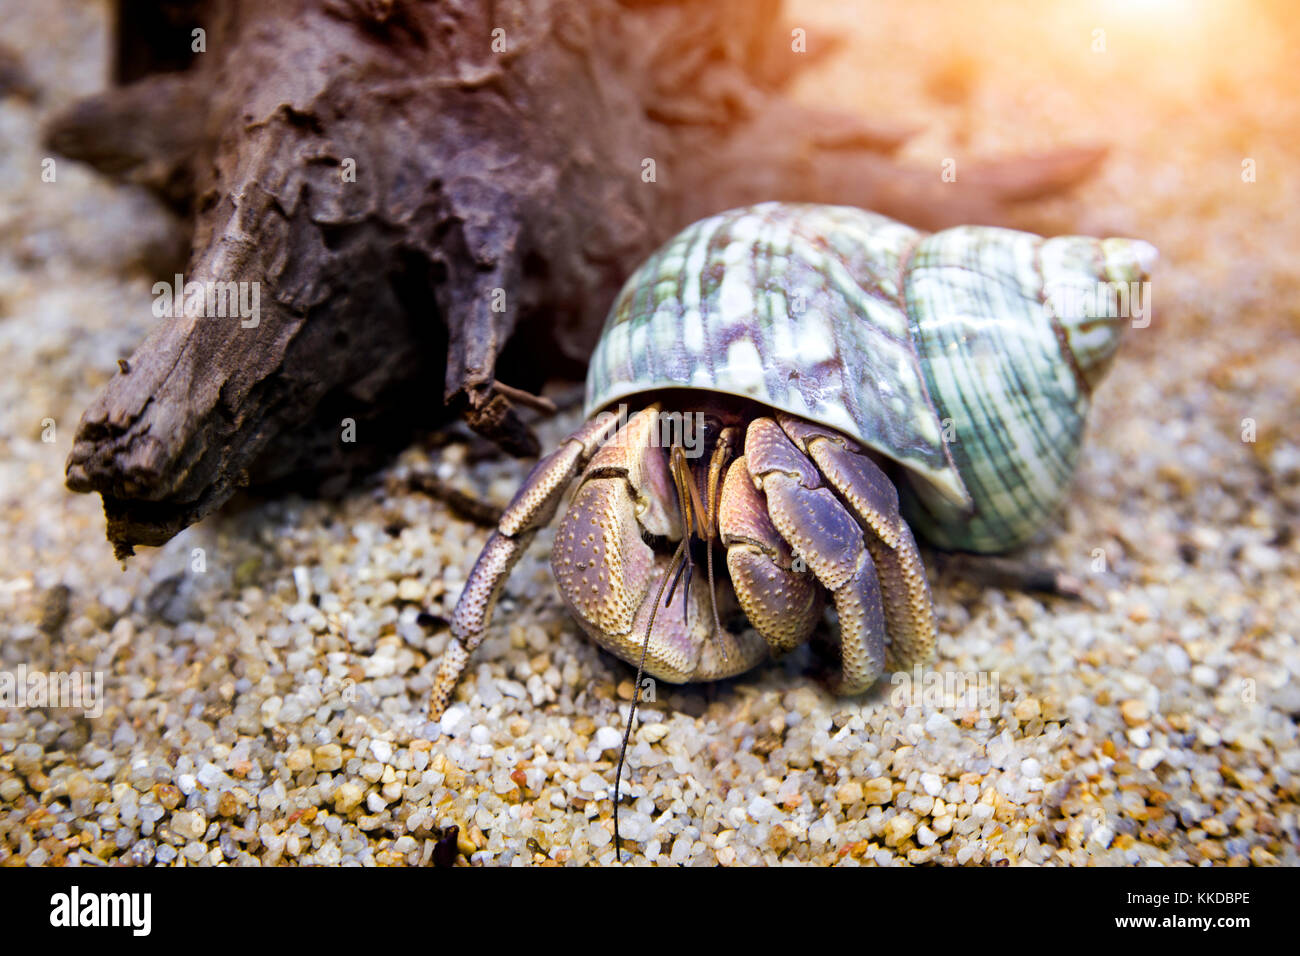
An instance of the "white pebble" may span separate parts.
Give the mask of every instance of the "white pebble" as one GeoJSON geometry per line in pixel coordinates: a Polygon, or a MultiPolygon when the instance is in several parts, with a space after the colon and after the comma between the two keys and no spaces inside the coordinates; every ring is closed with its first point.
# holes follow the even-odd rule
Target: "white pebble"
{"type": "Polygon", "coordinates": [[[1281,556],[1278,550],[1257,544],[1250,544],[1244,550],[1242,556],[1246,562],[1262,572],[1276,572],[1281,565],[1281,556]]]}
{"type": "Polygon", "coordinates": [[[748,815],[757,822],[761,823],[769,820],[776,815],[776,807],[771,801],[762,796],[756,796],[748,805],[747,809],[748,815]]]}
{"type": "Polygon", "coordinates": [[[197,782],[206,789],[217,789],[221,784],[226,776],[217,766],[209,762],[204,764],[200,769],[197,775],[197,782]]]}
{"type": "Polygon", "coordinates": [[[312,591],[308,569],[303,566],[295,566],[292,572],[298,599],[301,604],[309,604],[312,596],[312,591]]]}
{"type": "Polygon", "coordinates": [[[1164,758],[1164,751],[1160,748],[1155,747],[1141,751],[1136,762],[1138,767],[1143,770],[1153,770],[1164,758]]]}
{"type": "Polygon", "coordinates": [[[444,733],[451,735],[455,734],[457,728],[467,715],[466,709],[462,706],[452,706],[445,711],[439,722],[441,728],[444,733]]]}
{"type": "Polygon", "coordinates": [[[927,733],[932,736],[940,736],[955,729],[955,725],[950,719],[940,712],[936,710],[931,713],[927,718],[924,726],[927,733]]]}
{"type": "Polygon", "coordinates": [[[416,849],[417,845],[416,841],[409,835],[403,835],[393,842],[393,850],[398,853],[404,855],[416,849]]]}
{"type": "MultiPolygon", "coordinates": [[[[612,837],[609,831],[607,831],[602,823],[598,821],[593,821],[589,826],[587,832],[588,840],[591,847],[595,849],[601,849],[611,841],[612,837]]],[[[629,833],[629,838],[633,838],[629,833]]]]}
{"type": "Polygon", "coordinates": [[[689,859],[691,851],[691,842],[686,836],[680,836],[674,841],[670,855],[671,861],[675,864],[683,864],[689,859]]]}
{"type": "Polygon", "coordinates": [[[1187,673],[1190,668],[1190,659],[1186,651],[1180,646],[1176,644],[1170,644],[1165,651],[1165,657],[1171,673],[1179,675],[1187,673]]]}
{"type": "Polygon", "coordinates": [[[1201,664],[1192,668],[1192,678],[1195,684],[1202,687],[1209,688],[1215,686],[1218,682],[1218,675],[1215,669],[1207,665],[1201,664]]]}

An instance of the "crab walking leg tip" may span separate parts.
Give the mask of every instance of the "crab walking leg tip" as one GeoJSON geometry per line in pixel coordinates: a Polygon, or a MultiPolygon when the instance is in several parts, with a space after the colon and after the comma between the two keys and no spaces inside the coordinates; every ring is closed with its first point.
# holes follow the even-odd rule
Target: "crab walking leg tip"
{"type": "Polygon", "coordinates": [[[429,716],[431,720],[439,721],[449,705],[452,694],[469,659],[469,653],[457,639],[452,638],[442,660],[430,694],[429,703],[429,716]]]}
{"type": "Polygon", "coordinates": [[[441,718],[472,653],[481,641],[491,620],[496,603],[513,569],[540,529],[552,519],[565,492],[586,463],[612,433],[616,419],[596,418],[585,423],[554,452],[539,461],[503,513],[497,529],[490,537],[476,560],[452,614],[451,627],[452,635],[430,694],[429,709],[431,719],[441,718]]]}

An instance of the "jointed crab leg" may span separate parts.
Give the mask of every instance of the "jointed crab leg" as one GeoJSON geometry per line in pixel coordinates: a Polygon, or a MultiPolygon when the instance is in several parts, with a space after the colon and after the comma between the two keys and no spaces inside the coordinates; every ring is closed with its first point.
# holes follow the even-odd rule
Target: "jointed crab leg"
{"type": "Polygon", "coordinates": [[[784,432],[807,454],[866,531],[866,543],[879,576],[886,621],[889,634],[889,666],[904,669],[929,660],[934,650],[935,630],[930,593],[924,569],[912,532],[899,513],[897,490],[891,481],[858,446],[841,434],[785,414],[777,414],[777,420],[784,432]]]}
{"type": "Polygon", "coordinates": [[[432,719],[438,719],[448,706],[451,696],[470,655],[481,640],[490,621],[497,600],[510,572],[539,530],[552,520],[565,491],[597,450],[614,431],[619,419],[612,415],[593,418],[576,431],[554,452],[539,461],[501,517],[497,527],[475,563],[452,615],[450,641],[431,690],[429,708],[432,719]]]}
{"type": "Polygon", "coordinates": [[[558,527],[552,554],[552,568],[559,590],[583,627],[599,641],[602,635],[628,635],[652,585],[656,583],[656,553],[642,537],[642,528],[677,541],[682,537],[683,522],[668,496],[674,487],[665,458],[657,448],[647,448],[653,440],[657,408],[653,406],[632,416],[618,434],[592,458],[558,527]]]}
{"type": "Polygon", "coordinates": [[[878,578],[860,526],[830,489],[824,487],[816,469],[772,419],[760,418],[751,422],[746,435],[745,452],[748,470],[765,493],[772,524],[833,597],[839,619],[842,669],[833,689],[839,694],[854,694],[872,685],[884,669],[887,636],[878,578]]]}
{"type": "Polygon", "coordinates": [[[728,469],[722,486],[718,510],[718,524],[735,593],[746,617],[775,653],[789,652],[807,641],[821,616],[823,606],[822,591],[813,574],[793,570],[794,554],[769,519],[767,503],[751,478],[745,456],[740,456],[728,469]]]}

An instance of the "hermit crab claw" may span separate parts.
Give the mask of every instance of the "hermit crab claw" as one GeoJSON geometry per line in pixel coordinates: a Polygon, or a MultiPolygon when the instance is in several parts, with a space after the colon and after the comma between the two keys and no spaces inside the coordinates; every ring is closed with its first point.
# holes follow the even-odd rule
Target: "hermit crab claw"
{"type": "Polygon", "coordinates": [[[721,679],[747,670],[767,656],[764,641],[748,631],[738,635],[716,625],[708,583],[701,575],[679,575],[672,559],[646,542],[646,537],[681,543],[689,522],[675,496],[666,450],[659,444],[658,404],[639,411],[593,458],[557,530],[551,564],[561,595],[579,622],[595,642],[631,664],[644,663],[645,671],[673,683],[721,679]]]}
{"type": "MultiPolygon", "coordinates": [[[[745,469],[764,494],[771,525],[832,597],[840,621],[841,671],[833,684],[837,693],[858,693],[875,682],[887,665],[904,666],[929,659],[934,643],[934,624],[924,569],[914,539],[899,514],[897,494],[889,480],[860,448],[839,433],[780,413],[775,419],[759,418],[750,423],[745,442],[745,469]]],[[[746,602],[746,584],[736,587],[743,606],[746,602]]],[[[767,637],[775,648],[790,639],[767,637]]],[[[805,622],[804,640],[812,628],[805,622]]]]}

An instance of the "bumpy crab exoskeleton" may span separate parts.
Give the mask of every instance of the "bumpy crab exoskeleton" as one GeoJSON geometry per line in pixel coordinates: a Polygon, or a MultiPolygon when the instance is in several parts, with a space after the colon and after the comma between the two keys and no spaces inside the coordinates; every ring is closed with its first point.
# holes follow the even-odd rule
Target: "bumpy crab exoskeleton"
{"type": "Polygon", "coordinates": [[[783,413],[755,417],[732,413],[705,465],[688,466],[679,447],[666,450],[658,444],[658,402],[633,415],[622,428],[610,413],[593,418],[535,467],[505,512],[470,574],[451,621],[452,638],[431,692],[430,713],[441,716],[471,653],[482,638],[508,574],[538,530],[552,519],[567,488],[581,475],[570,506],[556,532],[551,564],[562,597],[589,636],[604,648],[670,684],[721,679],[748,670],[771,653],[784,653],[809,640],[822,616],[824,593],[829,592],[839,618],[841,662],[832,688],[843,695],[857,693],[872,685],[886,667],[907,667],[930,658],[935,640],[929,589],[913,536],[900,516],[896,488],[860,446],[838,432],[783,413]],[[720,625],[711,566],[714,542],[723,545],[734,598],[754,629],[736,633],[720,625]],[[702,541],[710,563],[709,581],[691,572],[690,544],[702,541]]]}

